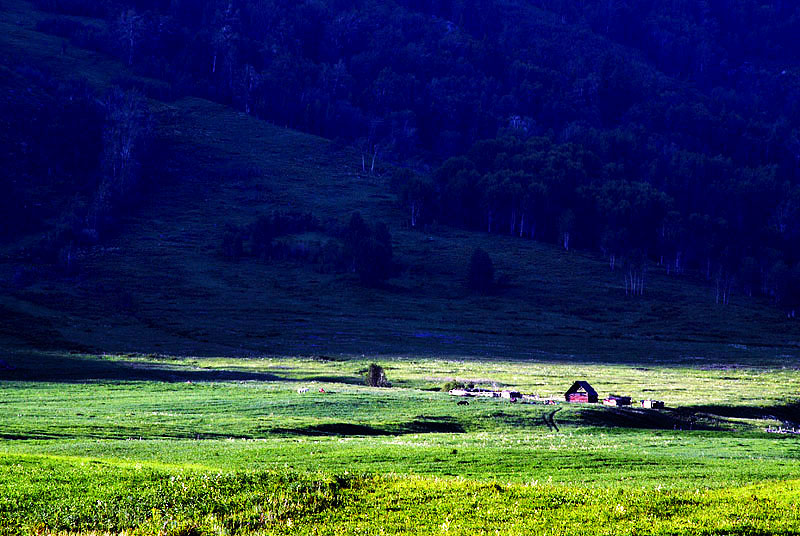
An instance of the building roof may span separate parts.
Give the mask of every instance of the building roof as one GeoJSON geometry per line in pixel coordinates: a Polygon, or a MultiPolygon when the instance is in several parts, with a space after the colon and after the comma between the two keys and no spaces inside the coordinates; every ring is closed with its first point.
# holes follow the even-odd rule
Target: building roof
{"type": "Polygon", "coordinates": [[[597,396],[597,393],[588,382],[584,381],[576,381],[569,389],[565,394],[568,395],[575,393],[582,389],[589,395],[597,396]]]}

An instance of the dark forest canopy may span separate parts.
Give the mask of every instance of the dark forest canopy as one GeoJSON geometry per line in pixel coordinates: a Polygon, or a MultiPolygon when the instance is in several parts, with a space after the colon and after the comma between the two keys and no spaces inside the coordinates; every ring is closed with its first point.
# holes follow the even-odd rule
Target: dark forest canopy
{"type": "Polygon", "coordinates": [[[414,172],[399,173],[394,182],[414,227],[436,221],[491,233],[506,233],[604,252],[612,266],[627,269],[635,290],[648,258],[678,273],[692,270],[715,282],[722,303],[733,287],[750,294],[765,294],[792,311],[800,295],[800,74],[796,38],[800,33],[800,6],[784,0],[628,1],[502,0],[312,0],[301,2],[274,0],[36,0],[38,7],[53,14],[39,29],[117,56],[140,74],[166,81],[170,96],[198,95],[231,105],[266,120],[357,145],[366,154],[408,165],[414,172]],[[104,18],[109,23],[104,28],[65,18],[63,14],[104,18]]]}
{"type": "Polygon", "coordinates": [[[60,12],[104,16],[111,24],[107,33],[74,21],[44,21],[42,25],[118,55],[144,74],[170,81],[173,93],[192,92],[228,102],[261,117],[331,138],[367,139],[403,156],[425,154],[435,159],[464,153],[475,140],[497,136],[498,129],[508,128],[565,139],[585,129],[626,127],[633,134],[657,137],[682,149],[729,156],[741,165],[783,164],[794,178],[798,150],[797,57],[794,37],[800,26],[800,9],[787,2],[694,1],[622,3],[601,1],[564,2],[560,0],[452,2],[332,1],[296,2],[232,0],[142,0],[94,2],[83,0],[36,0],[41,7],[60,12]]]}

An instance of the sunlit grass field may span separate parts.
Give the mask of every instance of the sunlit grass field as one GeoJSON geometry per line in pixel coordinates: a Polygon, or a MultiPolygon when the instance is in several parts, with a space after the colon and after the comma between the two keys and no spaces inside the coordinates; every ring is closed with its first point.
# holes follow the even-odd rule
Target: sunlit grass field
{"type": "Polygon", "coordinates": [[[658,534],[800,534],[800,437],[764,432],[796,418],[800,372],[792,369],[711,367],[707,368],[424,359],[382,359],[392,387],[380,389],[362,385],[369,359],[266,358],[262,359],[197,359],[134,355],[94,357],[26,354],[3,356],[14,369],[0,385],[0,528],[3,533],[64,532],[355,534],[429,533],[658,534]],[[663,411],[576,405],[513,404],[502,399],[476,399],[464,406],[439,388],[451,379],[548,396],[562,395],[575,379],[588,379],[602,396],[612,393],[663,399],[668,407],[663,411]]]}

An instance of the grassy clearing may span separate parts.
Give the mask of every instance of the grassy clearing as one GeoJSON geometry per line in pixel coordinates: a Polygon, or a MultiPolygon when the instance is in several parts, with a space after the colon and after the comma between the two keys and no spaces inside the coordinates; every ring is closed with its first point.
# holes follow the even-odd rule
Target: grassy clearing
{"type": "Polygon", "coordinates": [[[369,360],[273,359],[195,359],[136,356],[72,356],[71,376],[59,376],[59,355],[29,355],[27,371],[20,359],[4,356],[21,376],[39,369],[42,381],[6,381],[0,385],[0,530],[10,534],[49,531],[168,533],[279,533],[324,534],[540,532],[546,534],[800,534],[798,499],[800,492],[800,445],[796,438],[763,433],[782,407],[784,418],[797,415],[796,407],[786,403],[786,389],[796,388],[800,375],[796,370],[620,366],[493,361],[486,362],[396,359],[382,362],[396,387],[376,390],[359,384],[369,360]],[[458,407],[452,397],[436,390],[446,379],[458,378],[553,394],[590,373],[599,391],[662,396],[671,407],[660,413],[570,405],[548,406],[479,399],[458,407]],[[547,426],[544,415],[557,409],[558,432],[547,426]],[[139,373],[150,378],[128,382],[121,378],[139,373]]]}

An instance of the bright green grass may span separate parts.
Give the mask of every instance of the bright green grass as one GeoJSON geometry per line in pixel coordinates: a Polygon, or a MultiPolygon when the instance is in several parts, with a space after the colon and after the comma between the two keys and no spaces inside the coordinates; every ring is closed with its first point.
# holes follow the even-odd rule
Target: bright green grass
{"type": "MultiPolygon", "coordinates": [[[[364,389],[363,380],[368,364],[378,360],[395,387],[412,389],[416,396],[434,396],[417,391],[439,389],[446,382],[454,379],[484,387],[511,388],[543,396],[560,396],[577,379],[588,380],[602,396],[613,393],[632,395],[635,399],[648,398],[662,399],[671,407],[723,405],[727,406],[767,408],[784,404],[800,394],[800,369],[776,366],[745,366],[701,360],[682,365],[661,365],[654,361],[638,366],[575,361],[547,361],[459,358],[445,359],[406,354],[389,357],[334,358],[276,357],[252,358],[189,358],[135,354],[94,356],[28,351],[17,351],[0,355],[14,370],[3,372],[5,380],[69,381],[142,379],[173,382],[162,386],[163,390],[190,393],[195,389],[213,388],[208,382],[261,380],[244,384],[259,389],[292,391],[317,381],[336,384],[337,393],[358,393],[364,389]],[[187,387],[173,384],[200,380],[206,383],[187,387]]],[[[94,387],[71,385],[75,390],[86,389],[93,393],[94,387]]],[[[398,389],[377,391],[391,397],[398,389]]]]}
{"type": "MultiPolygon", "coordinates": [[[[702,519],[709,525],[708,512],[697,512],[701,508],[723,509],[751,501],[750,507],[737,513],[737,520],[743,528],[773,518],[772,530],[796,526],[796,511],[776,512],[775,506],[790,506],[797,495],[797,485],[789,481],[778,486],[759,486],[733,492],[638,490],[595,490],[581,491],[536,484],[523,485],[483,484],[458,480],[354,476],[332,478],[319,475],[304,477],[292,473],[256,472],[234,474],[157,469],[146,466],[117,466],[95,462],[68,463],[57,459],[4,458],[2,485],[5,491],[0,506],[7,532],[43,527],[55,530],[122,530],[135,526],[147,532],[190,525],[230,531],[240,529],[304,530],[313,527],[327,532],[387,528],[393,532],[415,530],[434,532],[445,526],[458,532],[471,525],[484,530],[500,525],[519,530],[524,526],[561,525],[572,531],[587,525],[597,530],[599,518],[612,525],[604,529],[628,525],[642,529],[652,522],[674,527],[676,518],[685,524],[687,518],[702,519]],[[769,510],[759,504],[770,491],[782,490],[779,500],[766,500],[769,510]]],[[[729,524],[734,519],[729,510],[711,522],[717,526],[729,524]]]]}
{"type": "MultiPolygon", "coordinates": [[[[0,388],[0,470],[0,530],[11,534],[37,531],[106,531],[242,533],[483,533],[533,531],[550,534],[799,534],[800,440],[763,432],[764,426],[781,424],[768,415],[794,411],[784,391],[796,388],[800,373],[794,370],[642,367],[492,361],[391,360],[383,362],[395,387],[381,390],[358,385],[368,360],[262,359],[172,359],[137,356],[73,357],[86,373],[67,382],[4,382],[0,388]],[[628,412],[580,405],[511,404],[500,400],[473,400],[469,406],[456,406],[452,397],[433,389],[453,377],[551,394],[564,390],[576,376],[590,378],[602,394],[651,394],[667,400],[671,409],[630,420],[628,412]],[[213,381],[225,374],[262,375],[265,381],[213,381]],[[158,381],[122,381],[116,378],[144,370],[158,381]],[[707,430],[663,429],[665,414],[680,426],[706,426],[707,430]],[[559,432],[546,427],[544,416],[555,410],[559,432]]],[[[58,379],[57,356],[29,356],[29,367],[58,379]]]]}
{"type": "Polygon", "coordinates": [[[800,470],[796,467],[800,452],[795,441],[693,432],[656,432],[628,431],[621,433],[586,430],[552,434],[542,432],[518,433],[412,434],[394,437],[312,437],[253,440],[160,440],[124,441],[114,440],[20,441],[0,447],[1,455],[42,456],[67,461],[97,460],[210,471],[237,471],[288,470],[304,472],[392,474],[406,476],[459,477],[477,481],[491,481],[613,488],[721,488],[771,480],[800,477],[800,470]]]}
{"type": "Polygon", "coordinates": [[[602,488],[566,487],[539,483],[515,484],[446,478],[354,475],[333,476],[264,471],[234,473],[158,467],[141,464],[117,464],[91,460],[70,460],[5,455],[0,462],[0,531],[7,533],[54,531],[122,531],[134,529],[141,533],[300,533],[347,534],[410,533],[495,534],[498,529],[516,534],[531,530],[547,534],[800,534],[800,485],[797,480],[721,489],[602,488]]]}

